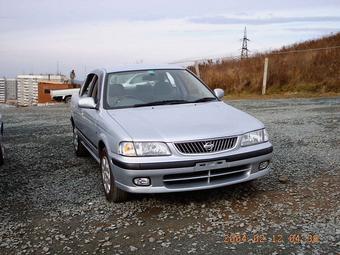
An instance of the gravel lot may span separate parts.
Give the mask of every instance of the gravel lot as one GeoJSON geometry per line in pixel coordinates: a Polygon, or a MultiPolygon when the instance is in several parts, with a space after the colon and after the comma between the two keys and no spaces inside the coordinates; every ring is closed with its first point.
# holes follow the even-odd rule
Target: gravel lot
{"type": "Polygon", "coordinates": [[[23,108],[2,108],[5,130],[6,163],[0,168],[0,220],[0,254],[104,254],[306,254],[340,254],[340,98],[322,99],[300,99],[253,101],[249,100],[227,102],[254,115],[266,124],[274,147],[274,155],[271,174],[253,183],[238,185],[206,191],[172,194],[135,196],[128,202],[114,205],[106,202],[102,189],[99,168],[92,158],[76,158],[73,153],[71,128],[69,120],[69,108],[65,105],[23,108]],[[242,240],[236,238],[239,232],[242,240]]]}

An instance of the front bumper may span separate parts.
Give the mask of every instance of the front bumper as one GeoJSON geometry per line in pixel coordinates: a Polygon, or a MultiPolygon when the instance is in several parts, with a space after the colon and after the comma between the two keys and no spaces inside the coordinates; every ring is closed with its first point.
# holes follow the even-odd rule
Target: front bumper
{"type": "Polygon", "coordinates": [[[220,187],[248,181],[258,178],[267,174],[270,170],[269,166],[262,170],[259,170],[259,163],[271,160],[273,148],[269,141],[267,143],[242,148],[236,151],[212,155],[185,157],[180,157],[134,158],[120,157],[116,154],[111,155],[112,160],[111,164],[113,173],[117,187],[125,191],[132,193],[162,193],[201,190],[220,187]],[[133,183],[133,179],[137,177],[148,177],[151,181],[151,186],[138,186],[133,183]]]}

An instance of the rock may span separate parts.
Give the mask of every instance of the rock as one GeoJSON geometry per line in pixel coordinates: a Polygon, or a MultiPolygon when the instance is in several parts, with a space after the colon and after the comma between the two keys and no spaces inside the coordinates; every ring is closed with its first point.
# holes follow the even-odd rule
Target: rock
{"type": "Polygon", "coordinates": [[[196,248],[194,248],[190,249],[187,253],[189,254],[194,253],[196,253],[196,248]]]}
{"type": "Polygon", "coordinates": [[[138,248],[134,246],[131,246],[129,247],[131,252],[134,252],[138,250],[138,248]]]}
{"type": "Polygon", "coordinates": [[[287,175],[283,175],[279,177],[279,180],[281,183],[285,183],[284,184],[288,182],[289,179],[287,175]]]}
{"type": "Polygon", "coordinates": [[[164,242],[162,242],[161,245],[163,247],[169,247],[170,243],[164,242]]]}
{"type": "Polygon", "coordinates": [[[103,243],[102,246],[102,247],[111,246],[112,244],[112,242],[111,241],[107,241],[103,243]]]}
{"type": "Polygon", "coordinates": [[[43,251],[47,253],[49,250],[49,248],[48,247],[45,247],[44,246],[43,251]]]}
{"type": "Polygon", "coordinates": [[[151,237],[147,240],[150,240],[148,241],[152,243],[155,242],[155,238],[153,237],[151,237]]]}

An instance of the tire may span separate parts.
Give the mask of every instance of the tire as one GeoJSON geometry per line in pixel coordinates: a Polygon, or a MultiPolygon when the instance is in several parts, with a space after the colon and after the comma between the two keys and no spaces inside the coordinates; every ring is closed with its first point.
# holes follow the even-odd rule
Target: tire
{"type": "Polygon", "coordinates": [[[0,165],[3,165],[4,163],[4,150],[2,145],[0,142],[0,165]]]}
{"type": "Polygon", "coordinates": [[[87,150],[81,142],[80,137],[79,139],[78,131],[76,127],[74,127],[73,130],[73,146],[75,153],[76,156],[81,157],[89,155],[87,150]]]}
{"type": "Polygon", "coordinates": [[[71,102],[71,96],[67,96],[68,97],[65,97],[64,101],[67,105],[68,104],[71,102]]]}
{"type": "Polygon", "coordinates": [[[117,203],[126,201],[128,198],[128,193],[118,188],[115,184],[115,182],[114,177],[112,173],[108,155],[106,150],[107,149],[103,148],[100,154],[100,165],[102,180],[103,187],[106,198],[108,201],[117,203]]]}

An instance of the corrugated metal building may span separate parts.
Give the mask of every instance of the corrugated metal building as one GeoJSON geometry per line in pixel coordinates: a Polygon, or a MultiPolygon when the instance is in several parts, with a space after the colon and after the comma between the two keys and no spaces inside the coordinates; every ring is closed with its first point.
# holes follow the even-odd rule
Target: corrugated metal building
{"type": "Polygon", "coordinates": [[[0,103],[5,103],[6,99],[6,80],[4,79],[0,79],[0,103]]]}
{"type": "Polygon", "coordinates": [[[25,106],[36,105],[38,102],[38,83],[41,81],[49,81],[62,82],[66,79],[64,75],[18,75],[17,78],[17,104],[20,106],[25,106]]]}

